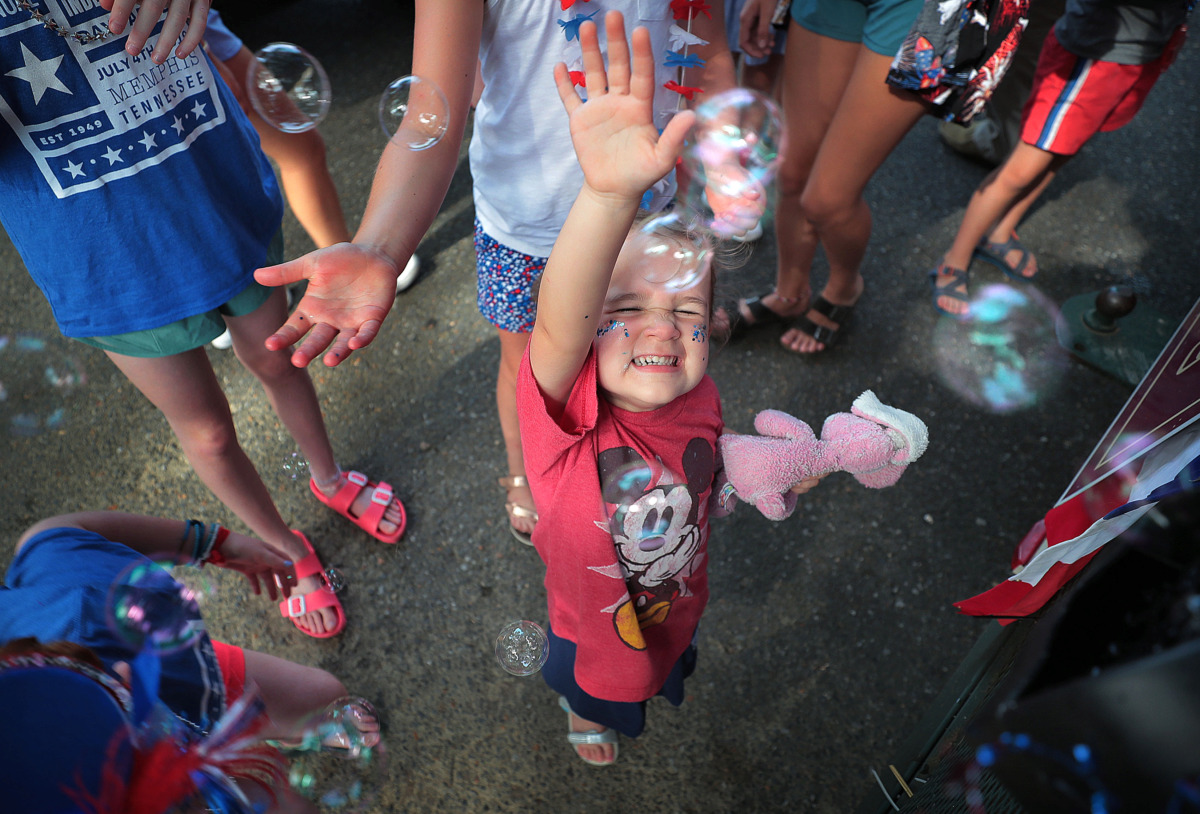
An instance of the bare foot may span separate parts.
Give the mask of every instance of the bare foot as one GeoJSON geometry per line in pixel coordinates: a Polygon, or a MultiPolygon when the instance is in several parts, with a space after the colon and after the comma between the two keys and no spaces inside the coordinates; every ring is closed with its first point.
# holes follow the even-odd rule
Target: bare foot
{"type": "MultiPolygon", "coordinates": [[[[308,612],[293,619],[297,626],[312,633],[320,634],[336,629],[338,617],[335,607],[327,607],[308,612]]],[[[296,581],[292,577],[286,582],[278,583],[283,597],[303,596],[326,587],[326,582],[318,575],[312,575],[296,581]]],[[[287,552],[293,563],[298,563],[309,554],[302,540],[294,534],[289,534],[287,540],[275,543],[287,552]]]]}
{"type": "MultiPolygon", "coordinates": [[[[611,764],[615,759],[615,744],[609,743],[602,744],[575,744],[574,748],[578,755],[586,761],[602,764],[611,764]]],[[[572,712],[570,716],[570,731],[580,733],[592,732],[596,733],[605,732],[608,728],[595,723],[584,720],[572,712]]]]}
{"type": "MultiPolygon", "coordinates": [[[[806,354],[817,353],[826,349],[826,345],[798,327],[792,327],[783,334],[780,341],[783,346],[794,353],[806,354]]],[[[861,275],[856,275],[854,282],[848,291],[836,290],[832,283],[827,284],[821,296],[832,305],[852,307],[856,304],[864,289],[864,282],[861,275]]],[[[814,324],[835,331],[843,327],[809,306],[804,316],[814,324]]]]}
{"type": "Polygon", "coordinates": [[[934,269],[935,273],[931,275],[935,293],[935,304],[939,311],[956,316],[960,316],[966,313],[969,309],[967,274],[965,270],[956,268],[943,261],[934,269]]]}
{"type": "MultiPolygon", "coordinates": [[[[398,500],[394,498],[386,509],[378,525],[378,531],[385,536],[396,532],[403,517],[403,511],[398,500]]],[[[372,489],[363,488],[355,498],[349,509],[350,514],[356,518],[361,517],[371,506],[372,489]]],[[[333,498],[348,481],[346,473],[342,472],[339,478],[324,482],[314,478],[317,488],[328,498],[333,498]]]]}

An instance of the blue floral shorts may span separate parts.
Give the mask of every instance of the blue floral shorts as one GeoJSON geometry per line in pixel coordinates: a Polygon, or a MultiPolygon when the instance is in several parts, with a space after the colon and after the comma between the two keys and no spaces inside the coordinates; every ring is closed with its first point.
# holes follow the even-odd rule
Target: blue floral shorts
{"type": "Polygon", "coordinates": [[[478,309],[485,319],[497,328],[514,333],[527,333],[532,331],[536,314],[536,303],[532,292],[543,271],[548,258],[531,256],[504,246],[484,232],[478,219],[476,219],[474,237],[477,260],[478,288],[478,309]]]}

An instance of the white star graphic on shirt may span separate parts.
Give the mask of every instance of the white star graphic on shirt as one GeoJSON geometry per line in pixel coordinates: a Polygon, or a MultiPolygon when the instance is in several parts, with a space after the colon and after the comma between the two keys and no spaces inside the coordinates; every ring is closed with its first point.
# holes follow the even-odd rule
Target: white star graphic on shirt
{"type": "Polygon", "coordinates": [[[181,119],[176,115],[172,127],[176,131],[176,135],[180,136],[185,128],[185,127],[181,119]]]}
{"type": "Polygon", "coordinates": [[[81,165],[71,161],[68,161],[68,165],[62,169],[70,174],[72,178],[76,178],[85,175],[81,165]]]}
{"type": "Polygon", "coordinates": [[[148,153],[152,148],[157,146],[155,136],[149,132],[143,131],[144,138],[138,141],[143,145],[148,153]]]}
{"type": "Polygon", "coordinates": [[[206,115],[206,105],[198,101],[197,100],[191,111],[197,119],[199,119],[206,115]]]}
{"type": "Polygon", "coordinates": [[[6,75],[20,79],[29,83],[34,99],[35,105],[39,103],[46,90],[51,89],[72,95],[72,91],[57,78],[56,73],[64,57],[63,55],[47,60],[41,60],[22,42],[21,47],[25,65],[7,72],[6,75]]]}
{"type": "Polygon", "coordinates": [[[119,162],[123,163],[123,159],[119,151],[114,151],[111,146],[110,146],[106,152],[102,157],[108,159],[110,167],[119,162]]]}

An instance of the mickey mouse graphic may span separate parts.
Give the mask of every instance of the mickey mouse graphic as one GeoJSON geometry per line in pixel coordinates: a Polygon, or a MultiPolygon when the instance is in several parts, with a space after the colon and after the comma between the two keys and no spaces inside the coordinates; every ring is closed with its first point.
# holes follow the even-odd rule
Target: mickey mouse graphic
{"type": "Polygon", "coordinates": [[[615,506],[607,523],[598,520],[596,524],[612,534],[620,570],[599,568],[593,570],[625,581],[629,595],[603,612],[611,612],[615,631],[623,643],[636,651],[647,648],[641,631],[666,621],[675,599],[691,595],[686,580],[702,562],[704,554],[702,548],[707,527],[701,514],[705,510],[701,497],[713,483],[715,459],[713,445],[701,438],[694,438],[687,444],[682,461],[685,483],[673,482],[677,479],[659,459],[653,466],[631,447],[615,447],[600,452],[597,462],[604,502],[615,506]]]}

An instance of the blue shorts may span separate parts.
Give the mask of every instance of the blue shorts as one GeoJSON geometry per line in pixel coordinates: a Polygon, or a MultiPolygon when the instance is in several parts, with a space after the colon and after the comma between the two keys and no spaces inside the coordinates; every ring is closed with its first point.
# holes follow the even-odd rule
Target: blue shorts
{"type": "Polygon", "coordinates": [[[798,25],[814,33],[840,41],[861,43],[873,52],[890,57],[895,56],[921,10],[925,0],[792,0],[791,17],[798,25]]]}
{"type": "Polygon", "coordinates": [[[484,232],[480,222],[476,218],[474,237],[477,260],[478,290],[478,309],[485,319],[497,328],[514,333],[530,333],[533,329],[536,313],[536,303],[533,291],[544,269],[548,258],[531,256],[504,246],[484,232]]]}
{"type": "MultiPolygon", "coordinates": [[[[576,645],[570,641],[556,636],[548,624],[549,655],[541,673],[548,686],[567,700],[572,712],[584,719],[615,730],[628,737],[638,737],[644,731],[646,702],[616,702],[595,698],[579,688],[574,676],[576,645]]],[[[698,660],[694,635],[693,641],[677,661],[658,694],[675,706],[680,706],[684,699],[684,680],[694,672],[698,660]]]]}

